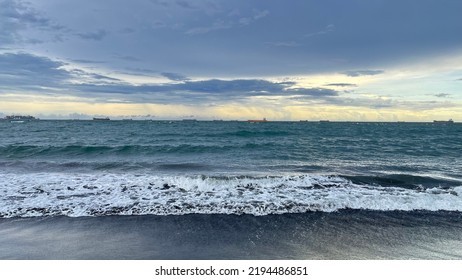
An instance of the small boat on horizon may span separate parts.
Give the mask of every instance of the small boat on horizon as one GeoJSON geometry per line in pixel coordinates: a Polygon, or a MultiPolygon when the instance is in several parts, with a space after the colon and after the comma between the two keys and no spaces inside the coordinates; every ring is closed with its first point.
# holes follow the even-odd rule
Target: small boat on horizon
{"type": "Polygon", "coordinates": [[[450,119],[446,121],[442,120],[434,120],[433,123],[454,123],[453,119],[450,119]]]}
{"type": "Polygon", "coordinates": [[[260,120],[247,120],[247,122],[252,123],[256,123],[267,122],[269,121],[265,118],[264,118],[260,120]]]}
{"type": "Polygon", "coordinates": [[[96,121],[108,121],[111,119],[108,117],[94,117],[93,120],[96,121]]]}

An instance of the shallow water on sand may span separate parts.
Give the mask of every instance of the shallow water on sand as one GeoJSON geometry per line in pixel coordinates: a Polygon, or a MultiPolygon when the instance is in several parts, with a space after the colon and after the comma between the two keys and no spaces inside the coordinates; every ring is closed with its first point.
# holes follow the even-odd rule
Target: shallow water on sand
{"type": "Polygon", "coordinates": [[[313,213],[258,216],[246,215],[201,215],[165,216],[116,216],[72,218],[64,217],[29,218],[23,219],[0,219],[0,259],[462,259],[462,214],[455,212],[404,212],[358,211],[348,210],[333,213],[311,212],[313,213]]]}

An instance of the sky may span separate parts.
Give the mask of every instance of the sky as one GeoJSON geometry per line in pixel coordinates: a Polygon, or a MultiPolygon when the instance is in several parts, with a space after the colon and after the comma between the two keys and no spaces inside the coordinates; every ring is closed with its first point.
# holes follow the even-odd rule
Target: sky
{"type": "Polygon", "coordinates": [[[273,120],[402,121],[462,120],[462,1],[458,0],[225,0],[139,0],[135,1],[115,0],[0,0],[0,117],[9,114],[29,114],[44,118],[86,118],[97,116],[173,119],[184,118],[238,120],[265,118],[273,120]]]}

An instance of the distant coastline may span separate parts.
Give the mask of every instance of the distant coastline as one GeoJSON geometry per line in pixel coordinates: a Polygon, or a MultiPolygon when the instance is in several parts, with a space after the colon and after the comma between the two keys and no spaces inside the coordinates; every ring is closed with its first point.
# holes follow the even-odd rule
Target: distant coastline
{"type": "Polygon", "coordinates": [[[5,117],[1,120],[4,120],[12,122],[21,122],[30,121],[39,120],[33,116],[29,115],[9,115],[5,117]]]}
{"type": "Polygon", "coordinates": [[[168,119],[158,119],[142,117],[128,117],[124,116],[108,117],[96,117],[88,116],[80,118],[46,118],[40,117],[40,118],[30,115],[13,114],[0,117],[0,121],[36,121],[40,120],[45,121],[133,121],[178,122],[233,122],[256,123],[291,123],[289,122],[298,123],[391,123],[408,124],[417,123],[440,124],[456,124],[462,122],[454,121],[453,119],[443,120],[413,121],[404,121],[400,120],[394,121],[385,121],[343,120],[329,120],[325,119],[315,120],[302,119],[298,120],[269,120],[265,118],[261,119],[229,119],[231,120],[223,119],[197,119],[193,118],[189,119],[178,119],[174,118],[168,119]]]}

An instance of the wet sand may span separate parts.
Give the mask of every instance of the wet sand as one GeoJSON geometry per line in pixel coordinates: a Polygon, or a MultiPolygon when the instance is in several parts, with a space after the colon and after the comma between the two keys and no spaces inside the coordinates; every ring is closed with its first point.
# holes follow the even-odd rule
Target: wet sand
{"type": "Polygon", "coordinates": [[[462,212],[391,212],[346,210],[333,213],[309,213],[260,216],[242,215],[127,216],[81,217],[77,218],[61,217],[0,219],[0,259],[213,259],[462,259],[462,212]]]}

